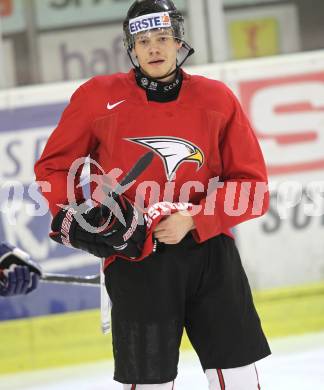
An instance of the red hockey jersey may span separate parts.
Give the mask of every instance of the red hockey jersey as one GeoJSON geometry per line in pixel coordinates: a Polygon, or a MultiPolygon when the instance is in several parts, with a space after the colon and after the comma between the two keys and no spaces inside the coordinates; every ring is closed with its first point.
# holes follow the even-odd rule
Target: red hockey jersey
{"type": "MultiPolygon", "coordinates": [[[[54,215],[59,209],[59,204],[69,204],[67,179],[71,165],[78,159],[89,155],[92,160],[91,169],[92,179],[100,176],[103,172],[115,174],[114,168],[119,168],[122,177],[140,156],[152,149],[155,154],[152,164],[142,173],[134,185],[125,193],[130,199],[141,203],[145,207],[161,201],[178,202],[190,202],[197,206],[193,217],[195,225],[194,236],[199,243],[222,233],[231,235],[230,228],[240,223],[263,214],[268,208],[269,195],[266,188],[267,178],[264,160],[256,137],[238,101],[231,91],[221,82],[184,73],[183,83],[177,100],[165,104],[147,100],[146,92],[136,84],[134,70],[128,73],[94,77],[78,88],[64,112],[57,127],[51,135],[41,157],[35,166],[36,180],[51,183],[51,192],[43,192],[54,215]]],[[[76,169],[72,186],[77,200],[81,200],[83,196],[80,186],[80,169],[76,169]]],[[[92,182],[92,195],[96,201],[100,201],[96,184],[92,182]]]]}

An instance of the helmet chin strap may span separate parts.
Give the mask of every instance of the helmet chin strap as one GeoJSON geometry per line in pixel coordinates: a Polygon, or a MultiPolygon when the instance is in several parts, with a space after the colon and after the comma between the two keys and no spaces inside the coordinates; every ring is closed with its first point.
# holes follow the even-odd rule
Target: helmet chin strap
{"type": "MultiPolygon", "coordinates": [[[[185,57],[180,64],[176,64],[176,65],[175,69],[169,72],[162,76],[153,78],[151,76],[147,75],[147,77],[154,81],[154,80],[158,81],[166,78],[176,73],[190,56],[194,54],[195,50],[191,47],[185,42],[183,42],[183,47],[185,47],[188,51],[187,55],[185,57]]],[[[141,66],[136,65],[132,57],[130,48],[129,50],[128,48],[127,53],[131,62],[135,68],[142,71],[140,67],[141,66]]]]}

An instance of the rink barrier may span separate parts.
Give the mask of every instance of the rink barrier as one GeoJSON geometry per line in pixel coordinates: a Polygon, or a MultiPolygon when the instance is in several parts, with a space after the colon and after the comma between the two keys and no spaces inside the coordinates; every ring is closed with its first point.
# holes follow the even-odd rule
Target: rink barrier
{"type": "MultiPolygon", "coordinates": [[[[1,362],[0,369],[1,374],[71,365],[108,359],[112,359],[111,335],[103,336],[100,330],[100,315],[98,309],[85,311],[39,317],[33,317],[28,319],[0,322],[0,329],[1,338],[0,349],[1,362]]],[[[324,282],[315,284],[257,292],[254,292],[254,300],[266,334],[270,338],[283,337],[293,335],[298,335],[313,332],[324,331],[324,282]]],[[[181,347],[182,352],[192,348],[186,334],[184,334],[181,347]]]]}

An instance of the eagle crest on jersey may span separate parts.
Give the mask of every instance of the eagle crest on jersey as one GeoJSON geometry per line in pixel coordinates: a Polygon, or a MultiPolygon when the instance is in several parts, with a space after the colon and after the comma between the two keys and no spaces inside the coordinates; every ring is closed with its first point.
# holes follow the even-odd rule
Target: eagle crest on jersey
{"type": "Polygon", "coordinates": [[[190,142],[180,138],[170,137],[146,137],[142,138],[129,138],[128,140],[148,147],[156,153],[163,161],[166,173],[167,179],[171,181],[176,171],[181,164],[185,162],[195,162],[199,165],[197,170],[201,168],[204,162],[204,155],[200,148],[190,142]]]}

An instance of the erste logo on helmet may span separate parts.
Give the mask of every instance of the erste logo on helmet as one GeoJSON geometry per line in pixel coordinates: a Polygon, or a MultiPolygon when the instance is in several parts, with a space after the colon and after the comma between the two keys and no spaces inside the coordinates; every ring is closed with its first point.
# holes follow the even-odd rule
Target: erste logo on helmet
{"type": "Polygon", "coordinates": [[[132,35],[136,34],[140,32],[158,28],[166,28],[171,27],[171,20],[169,14],[166,12],[162,12],[158,13],[153,13],[140,16],[129,21],[129,30],[132,35]]]}

